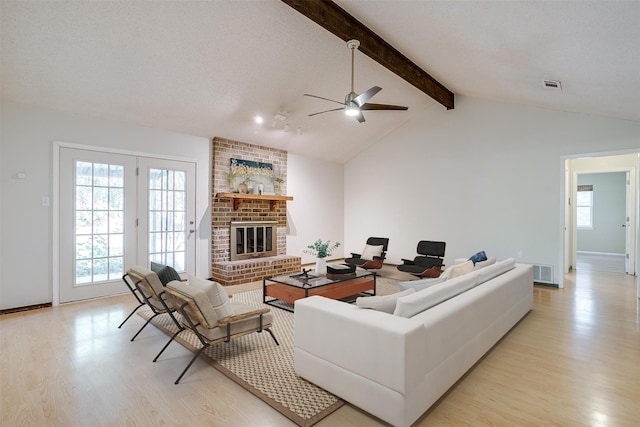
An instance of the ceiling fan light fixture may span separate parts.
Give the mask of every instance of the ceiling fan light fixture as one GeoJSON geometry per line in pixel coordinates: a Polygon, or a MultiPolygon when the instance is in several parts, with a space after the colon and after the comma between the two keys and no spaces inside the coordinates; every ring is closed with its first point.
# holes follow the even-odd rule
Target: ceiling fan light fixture
{"type": "Polygon", "coordinates": [[[352,117],[357,116],[360,112],[359,108],[358,108],[354,106],[346,106],[345,109],[345,114],[352,117]]]}

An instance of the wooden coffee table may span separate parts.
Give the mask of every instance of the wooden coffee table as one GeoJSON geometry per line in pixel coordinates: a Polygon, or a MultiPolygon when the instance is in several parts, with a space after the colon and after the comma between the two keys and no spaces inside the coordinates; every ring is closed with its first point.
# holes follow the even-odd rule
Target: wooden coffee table
{"type": "Polygon", "coordinates": [[[345,277],[335,276],[329,278],[325,276],[311,276],[306,278],[297,274],[272,277],[264,277],[263,282],[263,303],[292,312],[296,300],[311,296],[318,295],[333,299],[344,300],[354,299],[361,294],[372,296],[376,294],[376,273],[364,270],[343,276],[345,277]]]}

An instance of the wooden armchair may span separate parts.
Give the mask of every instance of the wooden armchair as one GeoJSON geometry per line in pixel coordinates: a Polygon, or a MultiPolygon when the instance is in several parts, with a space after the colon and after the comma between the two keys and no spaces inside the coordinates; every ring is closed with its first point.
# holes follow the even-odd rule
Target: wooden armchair
{"type": "Polygon", "coordinates": [[[168,298],[178,310],[182,317],[182,324],[196,335],[202,345],[174,383],[177,384],[202,352],[211,345],[220,342],[228,342],[233,338],[256,332],[261,333],[264,329],[270,334],[276,345],[280,345],[271,330],[273,317],[268,308],[255,308],[242,303],[229,301],[225,291],[220,284],[190,276],[188,284],[177,281],[173,281],[167,284],[168,298]]]}

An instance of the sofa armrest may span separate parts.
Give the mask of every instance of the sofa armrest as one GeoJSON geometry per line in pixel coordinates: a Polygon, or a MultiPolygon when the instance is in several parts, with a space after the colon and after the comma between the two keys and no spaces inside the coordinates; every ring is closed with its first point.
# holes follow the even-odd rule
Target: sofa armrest
{"type": "Polygon", "coordinates": [[[409,318],[402,318],[378,311],[360,308],[350,304],[318,296],[313,296],[308,298],[297,300],[295,304],[295,352],[302,351],[403,394],[409,389],[423,379],[426,372],[424,361],[426,350],[424,324],[409,318]]]}

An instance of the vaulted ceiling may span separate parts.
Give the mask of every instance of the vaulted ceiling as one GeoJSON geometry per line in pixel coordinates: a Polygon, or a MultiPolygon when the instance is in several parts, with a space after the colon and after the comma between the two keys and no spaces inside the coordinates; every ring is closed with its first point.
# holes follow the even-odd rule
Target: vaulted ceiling
{"type": "MultiPolygon", "coordinates": [[[[384,89],[373,98],[375,103],[409,105],[409,112],[365,112],[366,122],[362,124],[338,111],[308,118],[311,113],[334,107],[332,103],[302,96],[305,92],[341,101],[350,89],[350,54],[345,42],[278,0],[246,1],[124,2],[71,1],[67,2],[1,1],[1,81],[2,99],[205,137],[219,136],[288,150],[295,153],[342,163],[414,117],[428,117],[430,111],[445,107],[360,52],[355,60],[355,91],[361,92],[376,84],[384,89]],[[287,116],[272,128],[272,118],[277,112],[287,116]],[[261,126],[252,121],[258,113],[266,119],[261,126]]],[[[456,94],[552,109],[640,121],[640,1],[443,1],[339,0],[335,2],[456,94]],[[561,92],[543,87],[543,79],[561,80],[561,92]]]]}

